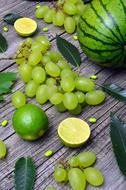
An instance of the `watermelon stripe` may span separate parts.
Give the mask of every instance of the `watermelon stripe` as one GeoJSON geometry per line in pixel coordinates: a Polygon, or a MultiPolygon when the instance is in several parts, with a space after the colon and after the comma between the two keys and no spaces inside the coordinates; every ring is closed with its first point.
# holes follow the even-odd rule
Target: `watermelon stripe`
{"type": "Polygon", "coordinates": [[[120,4],[122,5],[125,15],[126,13],[126,8],[122,0],[120,0],[120,4]]]}
{"type": "Polygon", "coordinates": [[[114,18],[111,14],[107,9],[105,5],[104,5],[102,0],[99,0],[100,3],[103,8],[107,14],[108,17],[110,18],[114,25],[116,29],[120,35],[120,36],[122,40],[122,42],[124,42],[124,38],[123,35],[122,35],[118,25],[117,24],[114,18]]]}
{"type": "Polygon", "coordinates": [[[110,37],[106,35],[105,34],[98,31],[95,27],[91,25],[81,16],[81,18],[88,27],[101,35],[105,37],[114,42],[116,42],[116,43],[113,44],[118,45],[120,44],[118,43],[114,40],[110,37]]]}
{"type": "MultiPolygon", "coordinates": [[[[81,26],[80,25],[80,30],[84,33],[84,37],[85,36],[96,41],[98,41],[102,43],[103,45],[107,45],[114,46],[114,48],[116,44],[117,46],[117,44],[106,42],[92,35],[85,32],[81,26]]],[[[118,45],[119,45],[119,44],[118,43],[118,45]]]]}
{"type": "Polygon", "coordinates": [[[90,5],[92,9],[96,15],[104,25],[113,35],[118,41],[119,42],[120,42],[120,38],[119,40],[118,36],[115,35],[115,34],[109,26],[108,27],[104,20],[98,13],[92,4],[92,3],[91,1],[90,5]]]}

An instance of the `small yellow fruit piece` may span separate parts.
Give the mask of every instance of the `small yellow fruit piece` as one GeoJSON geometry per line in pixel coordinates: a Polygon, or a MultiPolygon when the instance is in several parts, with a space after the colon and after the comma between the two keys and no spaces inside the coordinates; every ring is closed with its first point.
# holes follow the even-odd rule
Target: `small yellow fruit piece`
{"type": "Polygon", "coordinates": [[[41,7],[41,5],[36,5],[36,9],[37,9],[41,7]]]}
{"type": "Polygon", "coordinates": [[[6,158],[5,157],[7,153],[7,149],[5,144],[0,138],[0,159],[6,158]]]}
{"type": "Polygon", "coordinates": [[[8,120],[4,120],[1,124],[4,128],[8,123],[8,120]]]}
{"type": "Polygon", "coordinates": [[[90,129],[89,125],[84,121],[82,119],[71,117],[72,118],[68,118],[62,121],[59,125],[58,130],[58,134],[60,138],[63,143],[64,144],[69,147],[78,147],[83,144],[87,141],[89,137],[91,132],[90,129]]]}
{"type": "Polygon", "coordinates": [[[44,27],[42,30],[45,32],[47,32],[49,30],[48,27],[44,27]]]}
{"type": "Polygon", "coordinates": [[[78,36],[74,35],[73,38],[74,40],[78,40],[78,36]]]}
{"type": "Polygon", "coordinates": [[[49,157],[53,155],[53,151],[51,150],[47,150],[49,151],[46,151],[44,155],[47,157],[49,157]]]}
{"type": "Polygon", "coordinates": [[[37,25],[36,21],[35,21],[32,19],[24,17],[25,18],[20,18],[15,21],[14,26],[14,27],[16,31],[20,36],[24,36],[25,38],[25,36],[29,36],[33,34],[37,29],[37,25]]]}
{"type": "Polygon", "coordinates": [[[6,32],[10,31],[9,30],[9,28],[5,26],[4,28],[3,26],[3,31],[6,32]]]}
{"type": "Polygon", "coordinates": [[[98,78],[97,75],[92,75],[91,74],[90,79],[96,80],[98,78]]]}
{"type": "Polygon", "coordinates": [[[97,119],[96,121],[96,118],[89,118],[88,122],[89,121],[91,123],[96,123],[97,119]]]}

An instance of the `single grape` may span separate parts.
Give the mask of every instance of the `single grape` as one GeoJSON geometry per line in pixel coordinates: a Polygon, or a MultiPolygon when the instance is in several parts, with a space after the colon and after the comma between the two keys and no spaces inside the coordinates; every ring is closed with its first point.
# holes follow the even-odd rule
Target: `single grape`
{"type": "Polygon", "coordinates": [[[69,3],[65,2],[63,8],[63,10],[66,14],[71,15],[75,15],[77,11],[76,5],[74,3],[68,2],[69,3]]]}
{"type": "Polygon", "coordinates": [[[47,86],[47,96],[49,100],[53,95],[53,94],[57,93],[58,89],[56,85],[50,85],[52,86],[47,86]]]}
{"type": "Polygon", "coordinates": [[[76,87],[77,89],[82,91],[85,92],[93,91],[95,87],[95,85],[93,81],[91,79],[83,77],[77,77],[75,81],[76,87]]]}
{"type": "Polygon", "coordinates": [[[69,182],[73,190],[85,190],[86,186],[86,181],[84,173],[78,168],[71,168],[68,173],[68,176],[69,182]]]}
{"type": "Polygon", "coordinates": [[[52,60],[46,55],[45,54],[42,58],[42,60],[41,60],[44,65],[52,60]]]}
{"type": "Polygon", "coordinates": [[[59,52],[55,51],[49,51],[45,54],[51,59],[52,62],[56,63],[60,60],[63,60],[63,58],[61,54],[59,52]]]}
{"type": "Polygon", "coordinates": [[[47,94],[47,85],[42,84],[44,85],[39,86],[36,92],[36,99],[38,103],[42,104],[46,103],[48,99],[47,94]]]}
{"type": "Polygon", "coordinates": [[[78,100],[75,94],[73,93],[65,93],[64,95],[63,102],[64,106],[69,110],[72,110],[76,108],[78,104],[78,100]]]}
{"type": "Polygon", "coordinates": [[[35,40],[32,44],[31,49],[33,51],[39,51],[40,52],[41,51],[42,52],[44,48],[42,44],[40,42],[36,41],[35,40]]]}
{"type": "Polygon", "coordinates": [[[53,24],[57,26],[63,26],[64,22],[65,15],[64,14],[62,11],[57,11],[53,18],[53,24]]]}
{"type": "Polygon", "coordinates": [[[79,91],[78,91],[74,93],[76,94],[74,95],[76,95],[78,99],[78,103],[83,103],[85,100],[85,94],[83,92],[79,91]]]}
{"type": "Polygon", "coordinates": [[[79,166],[79,162],[77,156],[73,156],[68,159],[68,164],[72,167],[78,167],[79,166]]]}
{"type": "Polygon", "coordinates": [[[32,67],[30,65],[26,64],[21,64],[19,67],[19,74],[22,80],[27,83],[28,82],[31,80],[32,76],[32,67]]]}
{"type": "Polygon", "coordinates": [[[82,108],[80,104],[78,104],[76,108],[72,110],[69,110],[70,113],[74,115],[78,115],[82,112],[82,108]]]}
{"type": "Polygon", "coordinates": [[[73,91],[75,87],[75,83],[73,78],[71,77],[65,77],[67,78],[63,78],[61,81],[61,85],[62,89],[66,92],[72,92],[73,91]]]}
{"type": "Polygon", "coordinates": [[[28,64],[33,65],[33,66],[38,64],[42,59],[42,55],[40,51],[33,51],[30,55],[28,60],[28,64]]]}
{"type": "Polygon", "coordinates": [[[45,70],[41,67],[39,66],[37,66],[33,68],[32,73],[32,77],[34,81],[38,84],[40,84],[44,82],[46,78],[46,74],[45,70]]]}
{"type": "Polygon", "coordinates": [[[88,181],[88,183],[94,186],[101,186],[104,182],[104,177],[100,170],[96,169],[98,168],[88,167],[90,168],[86,168],[84,171],[85,176],[87,181],[88,181]]]}
{"type": "Polygon", "coordinates": [[[67,171],[63,168],[56,168],[54,172],[54,177],[55,181],[60,182],[64,182],[66,180],[67,176],[67,171]]]}
{"type": "Polygon", "coordinates": [[[59,60],[57,63],[57,64],[60,68],[61,70],[66,69],[71,69],[69,64],[64,60],[59,60]]]}
{"type": "Polygon", "coordinates": [[[12,104],[15,108],[19,108],[25,105],[26,103],[26,98],[24,94],[19,90],[17,91],[14,93],[13,93],[11,98],[12,104]]]}
{"type": "Polygon", "coordinates": [[[73,18],[75,22],[76,25],[78,25],[80,17],[81,16],[77,14],[73,16],[73,18]]]}
{"type": "Polygon", "coordinates": [[[69,69],[64,69],[62,70],[60,75],[61,79],[65,79],[64,78],[66,79],[66,77],[73,77],[73,72],[69,69]]]}
{"type": "Polygon", "coordinates": [[[48,62],[45,66],[45,71],[46,69],[47,74],[53,77],[58,77],[60,74],[60,69],[56,64],[52,62],[48,62]]]}
{"type": "Polygon", "coordinates": [[[39,7],[41,8],[36,9],[35,16],[36,18],[40,19],[44,18],[44,16],[49,9],[49,7],[45,5],[43,6],[39,7]]]}
{"type": "Polygon", "coordinates": [[[77,3],[77,14],[82,15],[84,13],[85,5],[83,3],[79,3],[78,5],[77,3]]]}
{"type": "Polygon", "coordinates": [[[41,51],[43,52],[41,53],[44,53],[49,49],[51,45],[48,38],[44,36],[37,36],[35,39],[35,41],[40,42],[42,44],[42,48],[43,47],[41,51]]]}
{"type": "Polygon", "coordinates": [[[0,159],[6,158],[5,157],[7,153],[7,149],[5,144],[0,138],[0,159]]]}
{"type": "Polygon", "coordinates": [[[49,9],[44,16],[44,21],[47,23],[52,23],[53,22],[53,18],[54,18],[56,13],[55,10],[56,9],[49,9]]]}
{"type": "Polygon", "coordinates": [[[90,105],[94,105],[92,106],[97,105],[101,103],[105,100],[105,93],[103,91],[99,90],[94,90],[96,91],[89,92],[86,94],[85,99],[86,103],[90,105]]]}
{"type": "Polygon", "coordinates": [[[61,103],[55,106],[55,108],[58,110],[56,111],[62,112],[66,111],[66,109],[62,101],[61,103]]]}
{"type": "Polygon", "coordinates": [[[49,78],[46,80],[46,84],[49,86],[55,85],[56,84],[56,80],[53,78],[49,78]]]}
{"type": "Polygon", "coordinates": [[[64,27],[67,33],[71,34],[74,33],[75,29],[76,29],[76,25],[74,19],[71,17],[69,17],[67,16],[64,21],[64,27]]]}
{"type": "Polygon", "coordinates": [[[82,152],[77,155],[79,163],[79,167],[80,166],[85,168],[86,167],[88,167],[94,164],[96,160],[96,154],[93,152],[82,152]]]}
{"type": "Polygon", "coordinates": [[[63,99],[63,94],[62,94],[58,92],[56,93],[54,93],[49,100],[50,100],[50,101],[53,105],[57,105],[61,103],[63,99]]]}
{"type": "Polygon", "coordinates": [[[32,79],[31,81],[29,81],[25,87],[25,94],[29,97],[33,97],[37,94],[36,93],[38,86],[32,79]]]}

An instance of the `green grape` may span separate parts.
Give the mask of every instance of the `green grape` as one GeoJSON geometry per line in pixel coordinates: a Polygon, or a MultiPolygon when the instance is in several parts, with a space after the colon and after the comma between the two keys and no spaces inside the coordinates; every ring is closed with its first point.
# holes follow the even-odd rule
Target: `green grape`
{"type": "Polygon", "coordinates": [[[0,159],[6,158],[5,157],[7,153],[7,149],[5,144],[0,138],[0,159]]]}
{"type": "Polygon", "coordinates": [[[43,45],[43,49],[42,50],[41,49],[42,53],[44,53],[49,49],[51,45],[47,37],[43,36],[38,36],[34,39],[39,42],[43,45]]]}
{"type": "Polygon", "coordinates": [[[54,178],[56,182],[64,182],[66,180],[67,176],[67,171],[63,168],[56,168],[54,172],[54,178]]]}
{"type": "Polygon", "coordinates": [[[64,106],[69,110],[72,110],[76,108],[78,104],[78,100],[75,94],[73,93],[65,93],[64,95],[63,102],[64,106]]]}
{"type": "Polygon", "coordinates": [[[72,110],[69,110],[70,113],[74,115],[78,115],[82,112],[82,108],[80,104],[78,104],[76,108],[72,110]]]}
{"type": "Polygon", "coordinates": [[[42,62],[44,65],[49,62],[51,61],[50,58],[46,55],[45,54],[42,58],[42,62]]]}
{"type": "Polygon", "coordinates": [[[85,176],[87,181],[88,181],[88,183],[94,186],[101,186],[104,182],[104,177],[100,170],[96,169],[98,168],[88,167],[90,168],[86,168],[84,171],[85,176]]]}
{"type": "Polygon", "coordinates": [[[94,90],[95,86],[94,82],[90,79],[89,78],[81,77],[77,77],[75,82],[76,86],[77,89],[83,91],[84,92],[88,92],[94,90]]]}
{"type": "Polygon", "coordinates": [[[75,22],[76,25],[78,25],[80,17],[81,16],[77,14],[73,16],[73,18],[75,22]]]}
{"type": "Polygon", "coordinates": [[[69,15],[75,15],[77,11],[76,5],[73,3],[69,2],[65,2],[63,8],[64,12],[69,15]]]}
{"type": "Polygon", "coordinates": [[[32,77],[34,81],[38,84],[40,84],[44,82],[46,78],[46,74],[45,70],[41,67],[39,66],[37,66],[33,68],[32,73],[32,77]]]}
{"type": "Polygon", "coordinates": [[[44,18],[44,16],[49,9],[49,7],[45,5],[43,6],[39,7],[41,8],[36,9],[35,16],[36,18],[40,19],[44,18]]]}
{"type": "Polygon", "coordinates": [[[23,64],[19,66],[19,73],[22,80],[27,83],[28,82],[31,80],[32,76],[32,67],[30,65],[26,64],[23,64]]]}
{"type": "Polygon", "coordinates": [[[48,62],[45,66],[45,71],[46,69],[47,74],[53,77],[58,77],[60,74],[60,69],[56,64],[52,62],[48,62]]]}
{"type": "Polygon", "coordinates": [[[55,106],[55,108],[58,110],[56,111],[62,112],[66,111],[66,109],[62,101],[61,103],[55,106]]]}
{"type": "Polygon", "coordinates": [[[71,17],[66,17],[64,21],[64,27],[67,33],[71,34],[74,33],[75,29],[76,29],[76,25],[74,19],[71,17]]]}
{"type": "Polygon", "coordinates": [[[25,105],[26,103],[26,98],[24,94],[19,90],[17,91],[14,93],[13,93],[11,98],[12,104],[15,108],[19,108],[25,105]]]}
{"type": "Polygon", "coordinates": [[[26,62],[26,59],[24,58],[20,58],[18,56],[16,60],[15,58],[16,63],[20,65],[23,64],[27,63],[26,62]]]}
{"type": "Polygon", "coordinates": [[[56,93],[54,93],[49,100],[50,100],[50,101],[53,105],[57,105],[61,103],[63,99],[63,94],[62,94],[58,92],[56,93]]]}
{"type": "Polygon", "coordinates": [[[54,18],[56,13],[54,9],[49,9],[44,16],[44,21],[47,23],[52,23],[53,22],[53,18],[54,18]]]}
{"type": "Polygon", "coordinates": [[[85,100],[85,94],[83,92],[79,91],[78,91],[74,93],[76,94],[74,95],[76,95],[78,99],[78,103],[83,103],[85,100]]]}
{"type": "Polygon", "coordinates": [[[78,167],[79,166],[79,162],[77,156],[73,156],[68,159],[68,164],[72,167],[78,167]]]}
{"type": "Polygon", "coordinates": [[[64,60],[63,59],[62,55],[58,52],[54,51],[49,51],[45,54],[51,59],[52,62],[56,63],[60,60],[64,60]]]}
{"type": "Polygon", "coordinates": [[[58,67],[59,66],[61,70],[66,69],[71,69],[69,64],[65,61],[63,60],[59,60],[57,63],[58,67]]]}
{"type": "Polygon", "coordinates": [[[82,15],[84,13],[85,5],[83,3],[79,3],[78,5],[77,3],[77,14],[82,15]]]}
{"type": "Polygon", "coordinates": [[[31,49],[33,51],[39,51],[40,52],[41,51],[42,52],[44,48],[43,47],[43,46],[40,42],[36,41],[35,40],[32,44],[31,49]]]}
{"type": "Polygon", "coordinates": [[[42,55],[40,51],[33,51],[30,55],[28,60],[28,64],[33,65],[37,65],[42,59],[42,55]]]}
{"type": "Polygon", "coordinates": [[[53,86],[48,86],[47,89],[47,96],[49,100],[53,95],[53,94],[57,93],[58,89],[56,85],[51,85],[53,86]]]}
{"type": "Polygon", "coordinates": [[[89,92],[86,94],[85,99],[86,103],[89,105],[93,105],[93,106],[97,105],[101,103],[105,100],[105,93],[103,91],[99,90],[94,90],[96,91],[89,92]]]}
{"type": "Polygon", "coordinates": [[[85,190],[86,186],[86,181],[84,173],[78,168],[71,168],[68,173],[68,176],[69,182],[73,190],[85,190]]]}
{"type": "Polygon", "coordinates": [[[30,46],[32,45],[32,38],[28,38],[30,37],[26,38],[25,43],[25,45],[30,46]]]}
{"type": "Polygon", "coordinates": [[[73,77],[73,72],[69,69],[64,69],[62,70],[60,75],[61,79],[68,77],[73,77]]]}
{"type": "Polygon", "coordinates": [[[49,86],[55,85],[56,84],[56,80],[53,78],[49,78],[46,80],[46,84],[49,86]]]}
{"type": "Polygon", "coordinates": [[[82,152],[77,155],[79,162],[79,166],[83,167],[85,167],[83,168],[88,167],[94,164],[96,160],[96,154],[93,152],[82,152]]]}
{"type": "Polygon", "coordinates": [[[53,24],[57,26],[63,26],[64,22],[65,15],[64,14],[62,11],[57,11],[53,18],[53,24]]]}
{"type": "Polygon", "coordinates": [[[36,92],[36,99],[38,103],[42,104],[46,103],[48,99],[47,94],[47,85],[43,85],[39,86],[36,92]]]}
{"type": "Polygon", "coordinates": [[[36,93],[38,86],[32,79],[31,81],[29,81],[25,87],[25,94],[29,97],[33,97],[37,94],[36,93]]]}
{"type": "Polygon", "coordinates": [[[63,78],[61,81],[61,85],[62,89],[66,92],[72,92],[73,91],[75,87],[75,83],[73,78],[71,77],[65,77],[67,78],[63,78]]]}

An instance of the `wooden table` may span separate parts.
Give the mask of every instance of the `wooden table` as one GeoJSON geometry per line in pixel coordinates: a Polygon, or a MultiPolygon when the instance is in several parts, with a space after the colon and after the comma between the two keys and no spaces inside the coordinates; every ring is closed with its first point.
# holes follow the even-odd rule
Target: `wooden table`
{"type": "MultiPolygon", "coordinates": [[[[15,111],[11,104],[11,94],[5,95],[5,102],[0,103],[0,123],[5,119],[9,120],[8,126],[4,128],[0,127],[0,139],[4,140],[8,148],[8,154],[5,160],[0,161],[0,190],[10,190],[14,189],[13,176],[13,172],[15,163],[17,159],[23,156],[26,157],[31,156],[35,162],[36,167],[37,171],[37,179],[35,187],[36,190],[45,190],[49,186],[57,187],[58,190],[69,190],[70,188],[67,184],[66,186],[62,185],[56,184],[53,178],[53,170],[56,163],[60,160],[67,160],[67,158],[82,151],[90,150],[96,152],[97,156],[97,161],[96,166],[102,170],[105,176],[105,183],[101,188],[96,188],[88,186],[87,190],[126,190],[126,181],[120,172],[118,167],[112,150],[112,146],[109,134],[110,111],[116,112],[119,115],[124,119],[126,119],[126,104],[120,102],[109,96],[107,96],[106,102],[102,105],[95,107],[85,107],[82,114],[78,117],[88,121],[88,118],[93,117],[97,118],[97,124],[90,124],[92,131],[91,139],[87,146],[82,147],[77,149],[71,149],[66,147],[61,144],[57,135],[57,127],[60,121],[67,117],[72,116],[68,113],[59,113],[48,103],[42,107],[46,112],[49,118],[50,125],[49,126],[49,131],[43,138],[38,141],[34,142],[28,142],[24,141],[18,137],[13,130],[11,121],[13,112],[15,111]],[[54,155],[50,158],[45,158],[43,153],[49,149],[51,149],[54,151],[54,155]]],[[[103,81],[109,80],[121,85],[122,87],[126,87],[126,79],[124,70],[120,70],[104,69],[96,65],[89,60],[80,50],[82,58],[81,71],[81,75],[88,77],[92,74],[97,74],[98,78],[97,82],[101,84],[105,82],[103,81]]],[[[0,15],[1,19],[5,14],[12,12],[20,14],[27,17],[34,18],[35,5],[34,7],[32,2],[20,0],[0,0],[0,15]]],[[[47,25],[41,20],[37,20],[40,31],[37,33],[48,36],[48,37],[52,43],[53,50],[56,48],[55,39],[56,33],[60,35],[66,39],[74,44],[80,49],[77,41],[73,40],[72,36],[65,33],[63,29],[56,28],[52,25],[48,25],[49,29],[47,33],[42,32],[41,28],[47,25]]],[[[18,45],[23,39],[17,35],[12,26],[9,26],[9,32],[5,33],[4,34],[8,41],[9,46],[6,55],[11,57],[13,55],[18,45]]],[[[0,61],[0,72],[13,71],[17,72],[17,65],[12,61],[0,61]]],[[[14,87],[13,91],[20,89],[24,89],[24,85],[19,78],[14,87]]],[[[0,29],[6,24],[1,22],[0,29]]],[[[35,100],[28,100],[28,101],[36,104],[35,100]]]]}

